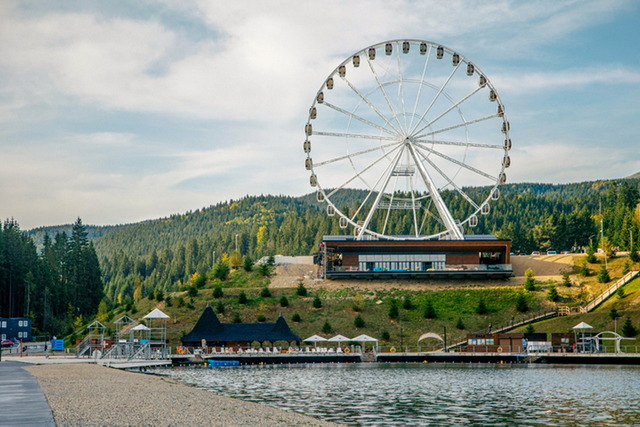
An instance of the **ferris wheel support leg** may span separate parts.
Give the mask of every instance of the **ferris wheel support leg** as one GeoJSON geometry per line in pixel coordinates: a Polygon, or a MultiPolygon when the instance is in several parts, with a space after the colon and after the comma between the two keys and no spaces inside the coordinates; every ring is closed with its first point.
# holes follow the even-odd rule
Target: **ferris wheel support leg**
{"type": "Polygon", "coordinates": [[[406,144],[411,154],[423,180],[428,189],[439,215],[447,229],[449,235],[452,240],[464,240],[464,236],[455,221],[451,215],[434,183],[417,154],[413,145],[409,140],[406,144]]]}

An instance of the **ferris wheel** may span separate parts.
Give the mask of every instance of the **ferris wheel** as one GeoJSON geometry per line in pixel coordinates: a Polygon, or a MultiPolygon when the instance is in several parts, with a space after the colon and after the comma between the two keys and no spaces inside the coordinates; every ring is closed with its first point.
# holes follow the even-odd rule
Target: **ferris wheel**
{"type": "Polygon", "coordinates": [[[326,214],[338,217],[340,228],[351,228],[357,240],[368,236],[395,240],[464,239],[464,227],[477,227],[479,215],[489,214],[491,201],[499,198],[499,185],[506,182],[505,169],[509,167],[511,143],[505,109],[493,84],[478,66],[459,53],[439,44],[418,40],[393,40],[370,46],[348,57],[331,72],[318,91],[310,108],[305,128],[305,168],[310,171],[310,185],[317,188],[317,200],[326,204],[326,214]]]}

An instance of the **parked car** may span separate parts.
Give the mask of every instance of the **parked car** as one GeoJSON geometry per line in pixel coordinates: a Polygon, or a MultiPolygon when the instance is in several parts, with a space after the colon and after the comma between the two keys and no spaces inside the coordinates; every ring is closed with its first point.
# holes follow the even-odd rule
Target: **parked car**
{"type": "Polygon", "coordinates": [[[533,251],[531,254],[531,256],[540,256],[540,252],[538,251],[533,251]]]}
{"type": "Polygon", "coordinates": [[[5,339],[1,341],[0,346],[0,347],[5,348],[12,347],[18,344],[18,342],[14,340],[9,339],[5,339]]]}
{"type": "Polygon", "coordinates": [[[549,250],[548,252],[547,250],[547,255],[557,255],[557,251],[553,250],[549,250]]]}

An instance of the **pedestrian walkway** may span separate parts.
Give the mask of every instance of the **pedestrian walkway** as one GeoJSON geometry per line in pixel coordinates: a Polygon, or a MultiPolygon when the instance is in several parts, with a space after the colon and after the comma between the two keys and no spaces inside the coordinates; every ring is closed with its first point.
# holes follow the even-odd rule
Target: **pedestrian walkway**
{"type": "Polygon", "coordinates": [[[21,367],[29,364],[15,361],[0,361],[0,426],[55,426],[52,411],[35,377],[21,367]]]}

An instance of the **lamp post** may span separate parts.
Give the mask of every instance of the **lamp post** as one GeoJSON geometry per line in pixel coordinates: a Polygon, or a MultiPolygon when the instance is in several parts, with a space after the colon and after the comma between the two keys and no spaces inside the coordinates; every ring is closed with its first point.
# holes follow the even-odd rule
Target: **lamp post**
{"type": "Polygon", "coordinates": [[[236,232],[235,237],[235,251],[238,252],[238,235],[236,232]]]}

